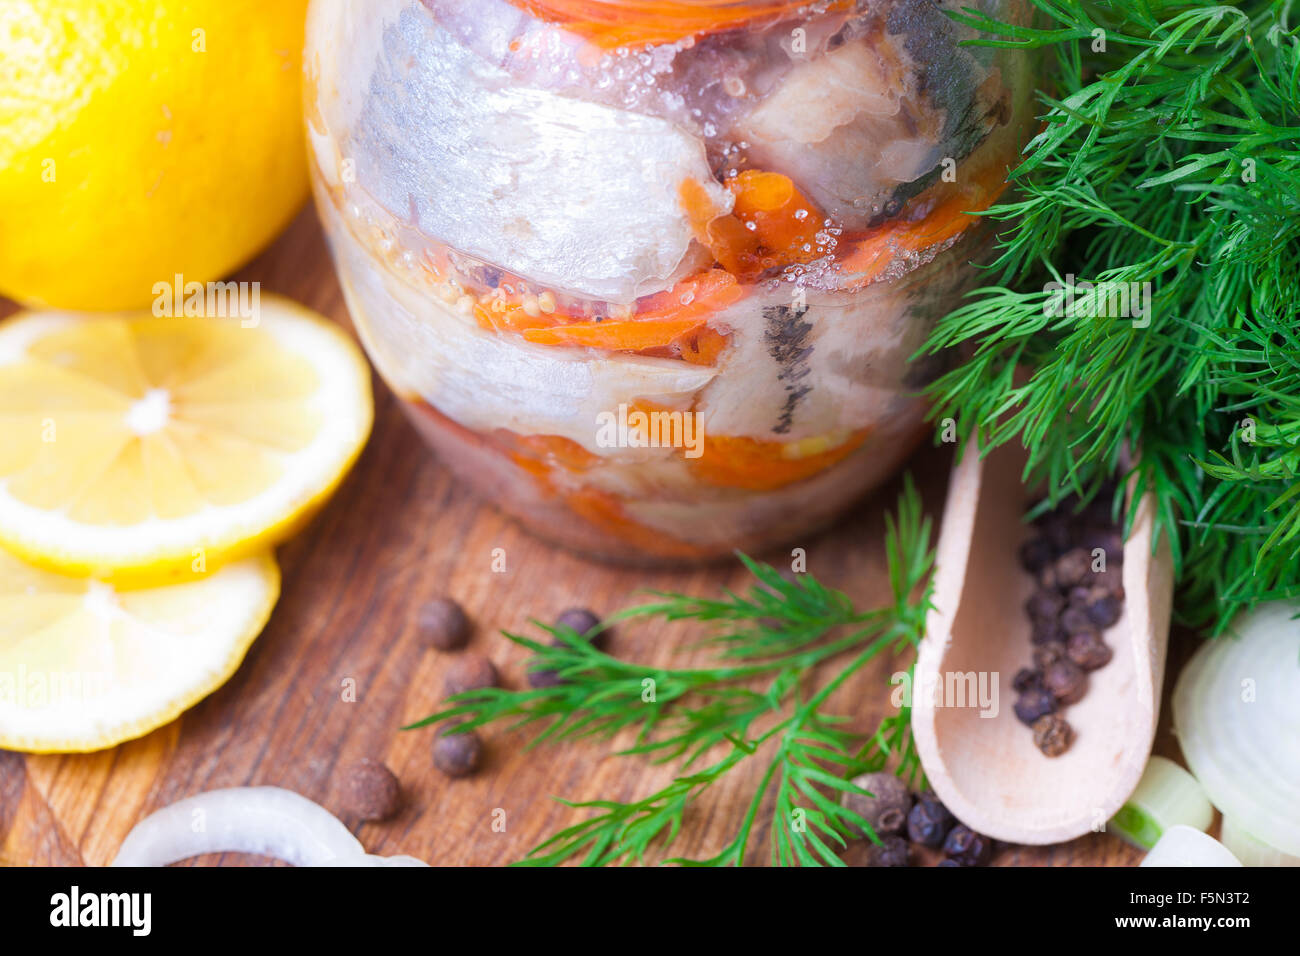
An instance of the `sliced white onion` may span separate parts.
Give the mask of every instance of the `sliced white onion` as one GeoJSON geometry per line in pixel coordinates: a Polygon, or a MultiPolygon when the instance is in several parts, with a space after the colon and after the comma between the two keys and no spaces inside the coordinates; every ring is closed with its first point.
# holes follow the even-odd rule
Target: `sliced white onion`
{"type": "Polygon", "coordinates": [[[1220,840],[1247,867],[1300,867],[1300,856],[1290,855],[1270,846],[1245,830],[1233,818],[1223,817],[1220,840]]]}
{"type": "Polygon", "coordinates": [[[1168,828],[1141,863],[1140,867],[1239,867],[1243,865],[1228,849],[1205,833],[1192,827],[1180,824],[1168,828]]]}
{"type": "Polygon", "coordinates": [[[1189,767],[1216,808],[1259,840],[1287,855],[1300,855],[1300,703],[1300,620],[1293,619],[1300,607],[1291,603],[1266,604],[1236,620],[1233,634],[1205,642],[1181,673],[1172,700],[1174,726],[1189,767]]]}
{"type": "Polygon", "coordinates": [[[357,867],[429,867],[429,864],[408,855],[398,855],[387,857],[369,854],[337,858],[325,862],[322,866],[357,867]]]}
{"type": "Polygon", "coordinates": [[[1202,787],[1186,770],[1163,756],[1151,756],[1135,791],[1108,824],[1108,829],[1134,845],[1149,851],[1169,827],[1180,823],[1205,832],[1213,821],[1213,808],[1202,787]]]}
{"type": "Polygon", "coordinates": [[[288,789],[266,786],[214,790],[182,800],[156,812],[137,824],[128,834],[111,866],[162,866],[205,853],[234,852],[270,856],[298,866],[331,865],[367,866],[380,865],[421,865],[417,862],[376,862],[340,820],[319,805],[288,789]]]}

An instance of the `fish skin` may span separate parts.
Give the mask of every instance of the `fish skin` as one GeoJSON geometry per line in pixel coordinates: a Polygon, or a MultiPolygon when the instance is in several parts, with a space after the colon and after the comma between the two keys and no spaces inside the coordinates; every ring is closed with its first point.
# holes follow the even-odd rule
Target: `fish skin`
{"type": "Polygon", "coordinates": [[[797,302],[786,285],[761,289],[717,314],[710,324],[731,330],[730,344],[719,362],[717,377],[704,388],[695,405],[708,433],[766,440],[793,441],[845,431],[886,428],[893,415],[909,415],[922,387],[939,366],[911,361],[937,319],[978,279],[966,265],[970,248],[950,249],[901,278],[850,293],[807,290],[797,302]]]}
{"type": "Polygon", "coordinates": [[[695,237],[678,193],[684,178],[701,182],[722,215],[731,209],[732,195],[713,180],[702,141],[662,119],[517,85],[510,75],[476,57],[418,8],[404,10],[386,31],[364,103],[345,152],[356,158],[358,182],[398,218],[414,217],[421,232],[473,256],[552,288],[623,304],[669,287],[679,278],[695,237]]]}

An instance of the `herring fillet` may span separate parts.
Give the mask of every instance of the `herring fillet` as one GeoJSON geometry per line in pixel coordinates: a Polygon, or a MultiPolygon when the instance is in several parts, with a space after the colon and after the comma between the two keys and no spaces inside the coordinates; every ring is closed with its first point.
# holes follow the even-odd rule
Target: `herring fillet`
{"type": "Polygon", "coordinates": [[[480,259],[551,287],[624,304],[672,285],[693,241],[692,228],[679,198],[682,180],[692,179],[703,185],[721,212],[730,211],[731,194],[713,181],[702,142],[666,120],[522,86],[459,44],[423,10],[405,9],[388,29],[347,152],[357,158],[358,182],[395,215],[410,219],[421,232],[480,259]]]}
{"type": "Polygon", "coordinates": [[[989,94],[981,88],[989,70],[957,43],[966,36],[927,0],[901,0],[888,9],[887,26],[881,33],[866,33],[789,71],[774,90],[738,121],[733,135],[751,143],[749,156],[757,165],[779,169],[798,180],[825,212],[850,228],[866,228],[895,214],[894,207],[922,191],[938,177],[943,159],[961,160],[978,147],[996,123],[997,104],[984,101],[989,94]]]}

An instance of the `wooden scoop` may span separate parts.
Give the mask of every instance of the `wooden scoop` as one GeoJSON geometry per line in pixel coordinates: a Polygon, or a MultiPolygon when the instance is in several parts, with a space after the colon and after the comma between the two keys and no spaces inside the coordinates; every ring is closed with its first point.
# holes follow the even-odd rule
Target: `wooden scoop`
{"type": "Polygon", "coordinates": [[[1036,583],[1018,562],[1018,546],[1033,533],[1021,518],[1037,498],[1020,482],[1026,456],[1020,448],[1004,446],[983,459],[970,447],[953,472],[938,545],[933,604],[914,673],[912,728],[925,773],[935,792],[960,820],[977,831],[1008,842],[1033,845],[1061,842],[1101,828],[1134,790],[1147,762],[1156,728],[1172,601],[1172,565],[1166,540],[1152,555],[1154,501],[1143,496],[1125,549],[1122,574],[1125,598],[1122,616],[1103,636],[1115,653],[1108,665],[1091,673],[1085,697],[1062,711],[1076,735],[1068,752],[1048,758],[1035,746],[1030,728],[1016,719],[1011,681],[1018,668],[1031,665],[1030,623],[1023,608],[1036,583]],[[996,687],[996,707],[981,708],[978,700],[961,700],[959,689],[978,685],[983,671],[988,700],[996,687]]]}

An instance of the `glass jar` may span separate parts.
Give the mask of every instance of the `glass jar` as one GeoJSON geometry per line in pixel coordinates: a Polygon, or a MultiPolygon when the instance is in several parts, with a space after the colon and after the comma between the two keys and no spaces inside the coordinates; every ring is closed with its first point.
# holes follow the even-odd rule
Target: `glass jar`
{"type": "MultiPolygon", "coordinates": [[[[909,360],[932,325],[973,282],[972,260],[984,245],[975,212],[997,199],[1031,116],[1026,64],[1008,52],[959,45],[968,35],[932,0],[749,0],[313,0],[306,33],[307,115],[317,201],[355,326],[379,372],[407,405],[424,436],[453,470],[536,532],[583,553],[620,561],[683,562],[800,541],[893,473],[927,432],[919,390],[938,368],[909,360]]],[[[982,5],[1002,18],[1023,16],[1019,0],[982,5]]]]}

